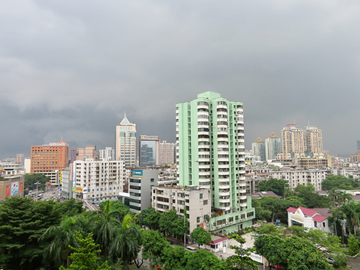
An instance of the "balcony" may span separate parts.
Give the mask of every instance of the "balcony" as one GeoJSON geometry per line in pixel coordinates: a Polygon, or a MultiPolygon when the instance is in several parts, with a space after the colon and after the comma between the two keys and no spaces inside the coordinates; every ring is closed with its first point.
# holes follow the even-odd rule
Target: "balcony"
{"type": "Polygon", "coordinates": [[[208,112],[204,111],[198,111],[197,115],[200,116],[200,115],[204,116],[208,116],[210,114],[208,112]]]}
{"type": "Polygon", "coordinates": [[[200,104],[202,105],[197,105],[197,108],[200,109],[204,109],[208,110],[209,108],[209,106],[204,104],[200,104]]]}
{"type": "Polygon", "coordinates": [[[230,203],[230,198],[226,199],[219,199],[219,203],[230,203]]]}
{"type": "Polygon", "coordinates": [[[199,174],[199,176],[210,176],[210,171],[205,171],[207,172],[200,171],[199,174]]]}
{"type": "Polygon", "coordinates": [[[215,107],[218,108],[227,109],[227,105],[220,104],[215,107]]]}

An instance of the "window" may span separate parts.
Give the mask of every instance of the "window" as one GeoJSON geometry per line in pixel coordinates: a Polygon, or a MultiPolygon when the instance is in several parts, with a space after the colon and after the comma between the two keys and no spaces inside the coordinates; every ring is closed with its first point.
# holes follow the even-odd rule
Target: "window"
{"type": "Polygon", "coordinates": [[[151,178],[151,182],[153,183],[154,182],[154,178],[151,178]]]}
{"type": "Polygon", "coordinates": [[[200,217],[197,217],[197,223],[201,222],[200,221],[200,217]]]}
{"type": "Polygon", "coordinates": [[[325,229],[326,225],[325,227],[325,222],[323,222],[323,226],[325,229]]]}
{"type": "Polygon", "coordinates": [[[203,194],[201,192],[200,194],[200,199],[204,198],[203,197],[203,194]]]}
{"type": "Polygon", "coordinates": [[[203,205],[207,205],[208,204],[208,200],[204,200],[203,203],[203,205]]]}

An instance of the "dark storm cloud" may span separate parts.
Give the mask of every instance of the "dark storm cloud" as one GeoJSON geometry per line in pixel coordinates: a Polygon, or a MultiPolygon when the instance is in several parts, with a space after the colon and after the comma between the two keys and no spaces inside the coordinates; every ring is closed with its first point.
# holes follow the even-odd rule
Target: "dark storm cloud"
{"type": "Polygon", "coordinates": [[[31,145],[57,141],[62,137],[74,147],[96,144],[99,148],[113,145],[115,128],[126,110],[129,120],[137,124],[139,134],[156,135],[170,142],[175,142],[175,104],[196,98],[197,94],[204,91],[216,91],[228,99],[244,102],[247,149],[258,136],[265,138],[272,132],[279,136],[283,126],[294,121],[303,128],[309,121],[323,130],[324,146],[333,154],[355,152],[355,140],[360,138],[360,129],[358,124],[360,89],[359,75],[360,67],[360,34],[358,30],[360,6],[357,1],[224,1],[66,1],[24,1],[0,1],[0,113],[3,125],[0,137],[0,159],[21,152],[28,154],[31,145]]]}

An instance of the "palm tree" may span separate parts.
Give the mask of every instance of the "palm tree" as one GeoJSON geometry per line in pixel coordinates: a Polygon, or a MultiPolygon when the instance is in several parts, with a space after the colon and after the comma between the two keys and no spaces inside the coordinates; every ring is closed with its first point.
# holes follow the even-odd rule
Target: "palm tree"
{"type": "Polygon", "coordinates": [[[64,264],[64,261],[67,261],[67,266],[68,268],[70,263],[69,259],[69,255],[71,251],[69,245],[76,247],[78,246],[77,241],[75,237],[75,231],[81,231],[81,220],[77,217],[69,217],[64,220],[57,226],[53,226],[48,228],[39,239],[41,241],[47,239],[52,238],[51,244],[47,246],[44,251],[44,258],[53,260],[56,266],[60,266],[64,264]]]}
{"type": "Polygon", "coordinates": [[[116,233],[116,229],[121,226],[120,221],[115,217],[119,217],[122,215],[117,210],[111,210],[111,201],[107,200],[105,206],[104,211],[98,211],[98,219],[95,230],[96,240],[97,243],[100,244],[100,247],[103,252],[105,262],[107,260],[108,250],[111,243],[111,240],[115,238],[116,233]]]}
{"type": "Polygon", "coordinates": [[[339,192],[338,191],[337,198],[339,205],[346,204],[344,203],[348,202],[352,200],[352,195],[345,192],[341,192],[343,191],[339,192]]]}
{"type": "Polygon", "coordinates": [[[123,269],[129,269],[129,264],[137,258],[139,252],[139,248],[141,244],[141,234],[137,227],[132,224],[132,218],[130,215],[126,215],[123,220],[121,226],[115,230],[116,237],[112,242],[110,248],[110,255],[115,262],[120,257],[123,264],[123,269]]]}
{"type": "Polygon", "coordinates": [[[352,200],[342,205],[341,210],[342,213],[344,218],[346,218],[346,225],[349,231],[354,231],[354,235],[356,236],[356,232],[359,226],[360,220],[360,203],[356,203],[352,200]]]}
{"type": "Polygon", "coordinates": [[[334,189],[333,189],[328,192],[328,196],[331,200],[330,203],[332,203],[335,208],[337,204],[338,192],[334,189]]]}

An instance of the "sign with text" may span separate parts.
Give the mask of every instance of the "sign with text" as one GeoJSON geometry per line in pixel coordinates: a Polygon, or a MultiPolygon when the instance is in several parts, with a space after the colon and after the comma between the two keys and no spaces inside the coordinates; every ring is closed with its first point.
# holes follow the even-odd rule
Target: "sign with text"
{"type": "Polygon", "coordinates": [[[143,170],[133,169],[132,172],[132,177],[143,177],[143,170]]]}

